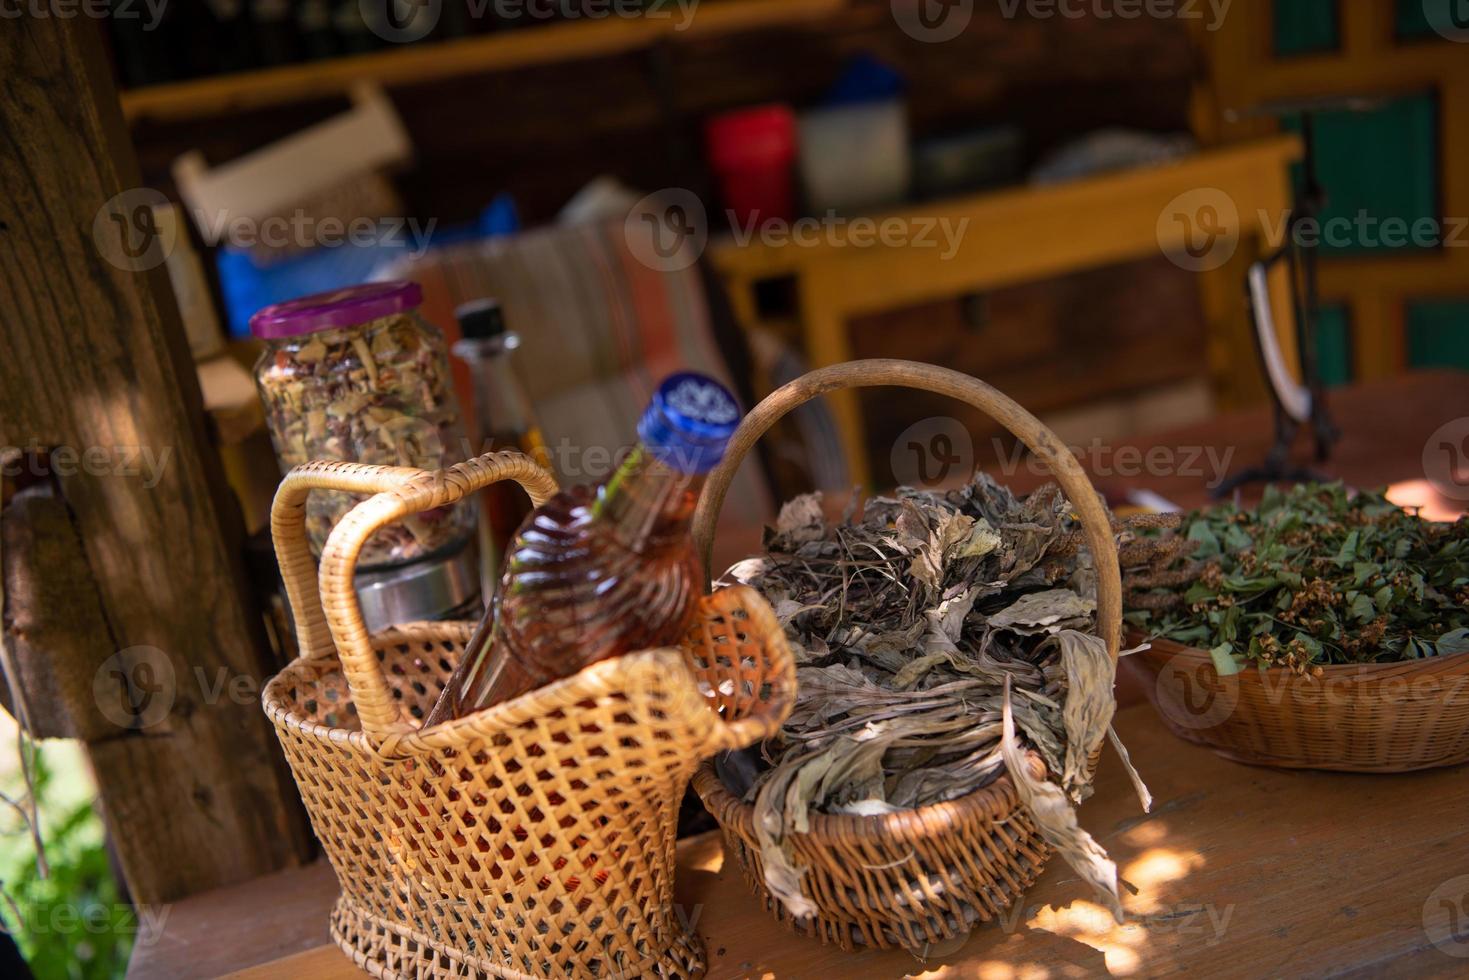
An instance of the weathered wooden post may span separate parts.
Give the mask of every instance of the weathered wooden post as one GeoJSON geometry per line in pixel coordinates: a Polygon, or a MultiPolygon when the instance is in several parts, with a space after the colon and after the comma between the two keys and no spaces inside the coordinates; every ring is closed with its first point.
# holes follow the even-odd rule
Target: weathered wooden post
{"type": "Polygon", "coordinates": [[[161,257],[168,244],[155,236],[95,20],[52,13],[6,20],[0,32],[0,365],[0,450],[8,479],[34,483],[5,513],[6,642],[25,675],[49,669],[53,677],[35,687],[50,702],[42,712],[52,731],[83,738],[93,761],[105,811],[131,893],[137,902],[159,903],[295,863],[308,853],[309,839],[299,802],[257,698],[268,655],[260,620],[244,584],[237,513],[205,436],[200,393],[161,257]]]}

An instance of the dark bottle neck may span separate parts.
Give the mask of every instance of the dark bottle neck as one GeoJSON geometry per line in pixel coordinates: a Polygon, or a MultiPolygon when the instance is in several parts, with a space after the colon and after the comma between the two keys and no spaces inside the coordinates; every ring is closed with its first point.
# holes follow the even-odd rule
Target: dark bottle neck
{"type": "Polygon", "coordinates": [[[686,540],[700,491],[706,478],[701,474],[685,474],[655,459],[642,445],[636,447],[608,482],[599,490],[595,510],[598,517],[610,525],[617,540],[630,550],[640,553],[659,551],[686,540]]]}
{"type": "MultiPolygon", "coordinates": [[[[470,369],[475,388],[475,398],[481,437],[487,439],[522,436],[535,427],[529,400],[514,367],[513,354],[519,345],[518,337],[510,332],[495,337],[480,339],[464,339],[454,345],[454,352],[470,369]]],[[[495,449],[516,447],[496,445],[495,449]]]]}

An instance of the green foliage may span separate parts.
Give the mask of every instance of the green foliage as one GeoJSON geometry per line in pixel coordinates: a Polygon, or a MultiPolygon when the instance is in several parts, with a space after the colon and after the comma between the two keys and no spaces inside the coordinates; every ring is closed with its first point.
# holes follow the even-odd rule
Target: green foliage
{"type": "Polygon", "coordinates": [[[1128,615],[1129,622],[1148,632],[1211,651],[1215,662],[1285,667],[1300,673],[1315,672],[1324,665],[1392,661],[1469,652],[1469,518],[1450,525],[1427,522],[1394,506],[1381,492],[1350,495],[1342,485],[1300,485],[1285,492],[1270,486],[1254,511],[1225,506],[1188,515],[1183,534],[1193,545],[1189,558],[1207,563],[1186,581],[1147,590],[1128,615]]]}
{"type": "Polygon", "coordinates": [[[71,766],[62,767],[48,747],[36,756],[34,792],[39,804],[48,875],[41,878],[33,848],[20,820],[7,820],[0,846],[0,874],[5,897],[0,902],[0,920],[17,941],[37,980],[106,980],[124,975],[136,928],[134,912],[122,899],[111,871],[103,840],[103,825],[94,807],[79,753],[70,753],[71,766]]]}

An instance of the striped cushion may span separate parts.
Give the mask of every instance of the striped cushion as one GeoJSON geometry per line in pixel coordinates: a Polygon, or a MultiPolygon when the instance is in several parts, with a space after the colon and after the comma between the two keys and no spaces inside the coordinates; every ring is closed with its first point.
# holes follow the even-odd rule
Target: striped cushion
{"type": "MultiPolygon", "coordinates": [[[[407,278],[421,283],[425,296],[423,313],[453,340],[459,336],[452,310],[460,303],[489,296],[500,301],[509,325],[523,338],[517,356],[520,375],[536,408],[562,484],[598,482],[606,476],[618,451],[635,441],[635,422],[662,378],[678,369],[698,370],[734,386],[714,337],[707,299],[696,268],[669,273],[647,267],[629,249],[623,221],[565,227],[551,226],[517,235],[436,249],[419,258],[399,260],[380,272],[379,278],[407,278]]],[[[773,511],[768,483],[753,457],[741,468],[724,511],[731,522],[758,523],[773,511]]],[[[472,387],[462,363],[454,366],[466,404],[472,387]]]]}

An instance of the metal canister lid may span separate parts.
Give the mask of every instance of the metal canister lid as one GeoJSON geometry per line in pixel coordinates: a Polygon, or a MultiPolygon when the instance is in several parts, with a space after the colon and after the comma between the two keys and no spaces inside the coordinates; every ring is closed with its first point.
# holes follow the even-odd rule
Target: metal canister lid
{"type": "Polygon", "coordinates": [[[375,633],[397,624],[454,618],[480,594],[477,548],[467,539],[457,550],[428,556],[422,559],[385,569],[358,571],[355,582],[363,617],[369,632],[375,633]]]}

